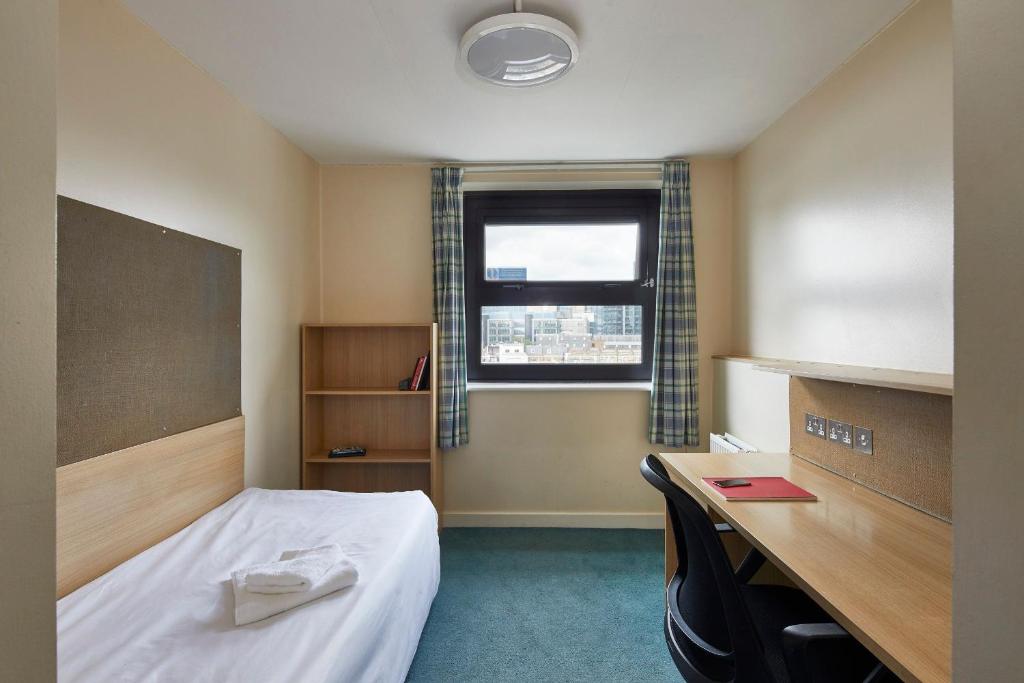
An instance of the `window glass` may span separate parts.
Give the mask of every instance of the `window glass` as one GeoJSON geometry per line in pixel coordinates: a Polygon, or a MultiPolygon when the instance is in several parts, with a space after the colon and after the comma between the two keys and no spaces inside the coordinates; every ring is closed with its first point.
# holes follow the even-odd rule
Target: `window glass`
{"type": "Polygon", "coordinates": [[[513,364],[580,365],[618,364],[623,365],[639,365],[642,361],[642,305],[559,305],[555,306],[483,306],[481,310],[481,365],[513,364]]]}
{"type": "Polygon", "coordinates": [[[613,223],[513,224],[485,224],[485,278],[489,281],[632,281],[638,279],[638,255],[639,224],[635,222],[613,223]]]}
{"type": "Polygon", "coordinates": [[[546,382],[551,381],[649,381],[652,376],[660,190],[646,189],[469,191],[464,194],[464,244],[467,377],[472,381],[546,382]]]}

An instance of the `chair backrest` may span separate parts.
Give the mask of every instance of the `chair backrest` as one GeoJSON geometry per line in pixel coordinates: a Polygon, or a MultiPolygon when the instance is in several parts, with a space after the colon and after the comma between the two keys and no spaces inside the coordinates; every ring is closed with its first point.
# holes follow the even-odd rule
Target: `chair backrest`
{"type": "Polygon", "coordinates": [[[641,472],[645,479],[665,496],[678,556],[678,567],[667,592],[670,627],[675,627],[668,645],[681,651],[672,653],[681,670],[687,663],[692,670],[682,672],[688,679],[742,683],[774,680],[766,663],[763,649],[744,601],[730,561],[713,522],[699,503],[671,480],[664,466],[656,456],[648,455],[641,463],[641,472]]]}

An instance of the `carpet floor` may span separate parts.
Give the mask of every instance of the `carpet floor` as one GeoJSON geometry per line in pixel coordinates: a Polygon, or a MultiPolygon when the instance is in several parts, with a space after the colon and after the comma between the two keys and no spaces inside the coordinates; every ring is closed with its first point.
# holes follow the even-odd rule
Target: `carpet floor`
{"type": "Polygon", "coordinates": [[[663,612],[663,532],[653,530],[449,528],[441,533],[441,583],[408,677],[408,683],[456,683],[469,682],[566,683],[580,681],[616,683],[681,681],[664,644],[661,621],[663,612]]]}

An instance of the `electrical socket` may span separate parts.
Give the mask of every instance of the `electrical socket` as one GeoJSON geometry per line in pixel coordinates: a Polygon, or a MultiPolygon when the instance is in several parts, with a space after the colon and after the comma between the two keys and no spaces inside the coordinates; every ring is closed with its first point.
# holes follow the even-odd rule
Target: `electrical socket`
{"type": "Polygon", "coordinates": [[[873,455],[873,433],[871,429],[855,426],[854,429],[854,448],[859,452],[868,455],[873,455]]]}
{"type": "Polygon", "coordinates": [[[805,432],[818,438],[825,439],[826,437],[826,419],[812,414],[805,413],[805,432]]]}
{"type": "Polygon", "coordinates": [[[848,448],[853,448],[853,443],[852,426],[848,423],[829,419],[828,422],[828,440],[832,442],[848,448]]]}

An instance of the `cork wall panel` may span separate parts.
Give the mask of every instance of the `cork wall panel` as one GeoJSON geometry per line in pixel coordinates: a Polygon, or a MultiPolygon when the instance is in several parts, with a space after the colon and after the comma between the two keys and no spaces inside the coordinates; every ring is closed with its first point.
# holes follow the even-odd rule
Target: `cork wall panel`
{"type": "Polygon", "coordinates": [[[134,446],[240,415],[241,254],[240,250],[61,196],[58,201],[57,467],[134,446]]]}
{"type": "Polygon", "coordinates": [[[951,438],[952,397],[940,395],[794,377],[790,379],[791,453],[870,488],[948,521],[952,518],[951,438]],[[805,412],[873,429],[873,455],[865,455],[844,446],[812,436],[804,431],[805,412]]]}

